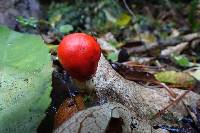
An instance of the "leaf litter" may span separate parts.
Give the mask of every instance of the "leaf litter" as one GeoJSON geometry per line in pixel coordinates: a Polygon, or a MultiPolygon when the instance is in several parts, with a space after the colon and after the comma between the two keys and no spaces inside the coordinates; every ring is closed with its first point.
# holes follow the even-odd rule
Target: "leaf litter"
{"type": "MultiPolygon", "coordinates": [[[[59,41],[63,36],[72,32],[78,32],[82,31],[87,32],[95,32],[99,34],[98,38],[105,42],[106,45],[102,47],[103,52],[112,65],[115,70],[125,78],[129,80],[132,80],[144,85],[149,84],[155,84],[170,90],[173,97],[173,88],[185,89],[189,91],[191,90],[200,93],[199,82],[199,69],[192,70],[194,67],[198,67],[200,62],[199,47],[200,33],[198,32],[199,28],[199,24],[196,20],[198,17],[198,4],[197,0],[182,3],[169,1],[165,3],[158,1],[153,4],[150,2],[134,2],[122,3],[122,6],[118,3],[110,0],[97,2],[97,7],[95,2],[91,2],[89,7],[87,6],[88,2],[81,4],[71,2],[61,3],[56,3],[52,2],[48,10],[48,20],[43,21],[32,18],[29,19],[18,17],[18,24],[27,27],[33,27],[38,30],[45,42],[49,44],[48,46],[52,55],[54,71],[52,75],[52,82],[53,89],[51,96],[53,100],[47,112],[47,116],[44,121],[50,120],[49,124],[53,129],[54,116],[59,108],[63,107],[63,102],[70,101],[80,95],[77,89],[73,84],[69,76],[60,65],[56,55],[56,48],[59,41]],[[94,9],[96,14],[90,13],[90,9],[94,9]],[[120,12],[117,16],[115,11],[120,12]],[[110,36],[105,37],[108,32],[110,36]],[[127,5],[132,5],[128,9],[127,5]],[[77,18],[81,18],[80,22],[77,18]],[[96,28],[101,26],[101,29],[96,28]],[[174,4],[178,7],[173,6],[174,4]]],[[[155,128],[162,128],[172,132],[173,131],[181,132],[183,128],[170,127],[168,126],[160,125],[155,128]]],[[[192,126],[190,131],[189,131],[190,127],[186,127],[184,131],[192,132],[196,127],[192,126]]],[[[90,97],[90,94],[81,94],[85,97],[90,97]]],[[[91,104],[96,102],[98,98],[94,98],[91,104]]],[[[184,95],[177,97],[179,102],[184,95]]],[[[193,113],[198,117],[197,120],[199,119],[198,113],[193,113]]],[[[73,115],[78,109],[76,107],[76,111],[72,112],[73,115]]],[[[76,103],[76,99],[72,102],[76,103]]],[[[38,130],[42,129],[42,125],[38,130]]],[[[67,116],[69,119],[70,113],[67,116]]],[[[43,121],[41,125],[45,123],[43,121]]]]}

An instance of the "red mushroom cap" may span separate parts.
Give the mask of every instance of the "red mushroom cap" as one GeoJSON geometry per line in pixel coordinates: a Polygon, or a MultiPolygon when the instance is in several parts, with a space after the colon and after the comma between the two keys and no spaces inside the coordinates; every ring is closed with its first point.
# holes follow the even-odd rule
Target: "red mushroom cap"
{"type": "Polygon", "coordinates": [[[67,70],[72,77],[80,81],[84,81],[90,79],[97,69],[99,59],[100,59],[101,54],[101,50],[99,45],[95,39],[95,38],[91,36],[84,33],[75,33],[64,36],[58,47],[58,51],[57,52],[59,60],[65,70],[67,70]]]}

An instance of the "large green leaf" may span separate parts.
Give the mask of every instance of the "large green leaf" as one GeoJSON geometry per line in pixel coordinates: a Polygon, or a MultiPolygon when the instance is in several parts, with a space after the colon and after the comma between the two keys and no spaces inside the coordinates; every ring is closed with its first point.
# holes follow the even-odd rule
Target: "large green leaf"
{"type": "Polygon", "coordinates": [[[48,107],[51,101],[50,97],[51,87],[51,73],[52,71],[50,55],[48,53],[48,49],[43,42],[39,36],[19,33],[8,29],[7,27],[0,26],[0,133],[8,133],[12,132],[19,133],[31,133],[36,132],[38,126],[45,115],[45,111],[48,107]]]}

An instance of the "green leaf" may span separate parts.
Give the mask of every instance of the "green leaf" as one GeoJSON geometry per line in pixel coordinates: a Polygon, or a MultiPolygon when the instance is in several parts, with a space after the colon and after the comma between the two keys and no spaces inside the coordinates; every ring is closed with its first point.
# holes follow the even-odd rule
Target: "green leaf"
{"type": "Polygon", "coordinates": [[[0,133],[9,133],[13,132],[18,133],[35,133],[39,124],[45,115],[45,111],[48,107],[51,101],[50,97],[51,87],[51,76],[52,70],[50,57],[48,53],[48,49],[45,45],[42,40],[39,36],[19,33],[8,29],[7,27],[0,26],[0,55],[1,59],[0,64],[0,123],[0,133]]]}
{"type": "Polygon", "coordinates": [[[65,25],[61,25],[59,29],[60,32],[65,34],[70,32],[74,30],[72,25],[67,24],[65,25]]]}
{"type": "Polygon", "coordinates": [[[195,78],[190,75],[190,74],[182,72],[168,71],[164,71],[162,72],[157,73],[153,76],[155,76],[155,78],[161,82],[173,85],[175,87],[187,88],[194,87],[196,84],[197,83],[195,78]]]}
{"type": "Polygon", "coordinates": [[[112,52],[108,54],[107,59],[112,61],[113,62],[117,61],[118,59],[118,54],[114,52],[112,52]]]}
{"type": "Polygon", "coordinates": [[[182,67],[190,67],[191,65],[191,64],[188,58],[182,55],[176,55],[172,54],[171,57],[174,62],[178,65],[182,67]]]}
{"type": "Polygon", "coordinates": [[[16,19],[16,21],[23,25],[24,26],[28,26],[36,28],[37,26],[38,20],[34,19],[36,18],[30,17],[29,19],[25,18],[22,16],[18,16],[16,19]]]}
{"type": "Polygon", "coordinates": [[[131,19],[131,16],[127,15],[129,14],[123,13],[124,14],[120,15],[121,16],[117,19],[116,24],[117,25],[122,27],[126,26],[130,23],[131,19]]]}
{"type": "Polygon", "coordinates": [[[111,46],[116,48],[118,45],[120,43],[115,40],[108,40],[108,42],[111,46]]]}

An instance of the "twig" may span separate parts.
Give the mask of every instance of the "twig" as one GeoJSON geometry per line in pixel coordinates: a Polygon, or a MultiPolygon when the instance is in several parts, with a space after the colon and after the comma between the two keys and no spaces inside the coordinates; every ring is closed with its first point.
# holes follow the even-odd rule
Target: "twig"
{"type": "Polygon", "coordinates": [[[170,95],[173,99],[176,98],[177,95],[176,94],[173,90],[163,83],[160,83],[160,85],[166,89],[166,90],[170,95]]]}
{"type": "Polygon", "coordinates": [[[129,13],[133,16],[133,17],[135,21],[135,15],[133,11],[131,10],[126,1],[127,0],[123,0],[123,2],[125,6],[129,13]]]}
{"type": "MultiPolygon", "coordinates": [[[[137,18],[136,17],[136,16],[132,10],[131,10],[126,1],[127,0],[123,0],[123,2],[126,8],[131,15],[132,15],[133,19],[133,23],[135,23],[137,18]]],[[[138,34],[140,40],[141,42],[141,36],[140,32],[136,30],[137,35],[138,34]]]]}
{"type": "Polygon", "coordinates": [[[187,94],[192,90],[188,90],[186,91],[181,95],[178,97],[173,101],[169,104],[163,109],[157,113],[155,114],[154,118],[156,118],[160,116],[165,113],[166,110],[173,105],[175,104],[173,103],[177,103],[181,100],[183,100],[181,99],[187,95],[185,94],[187,94]]]}

